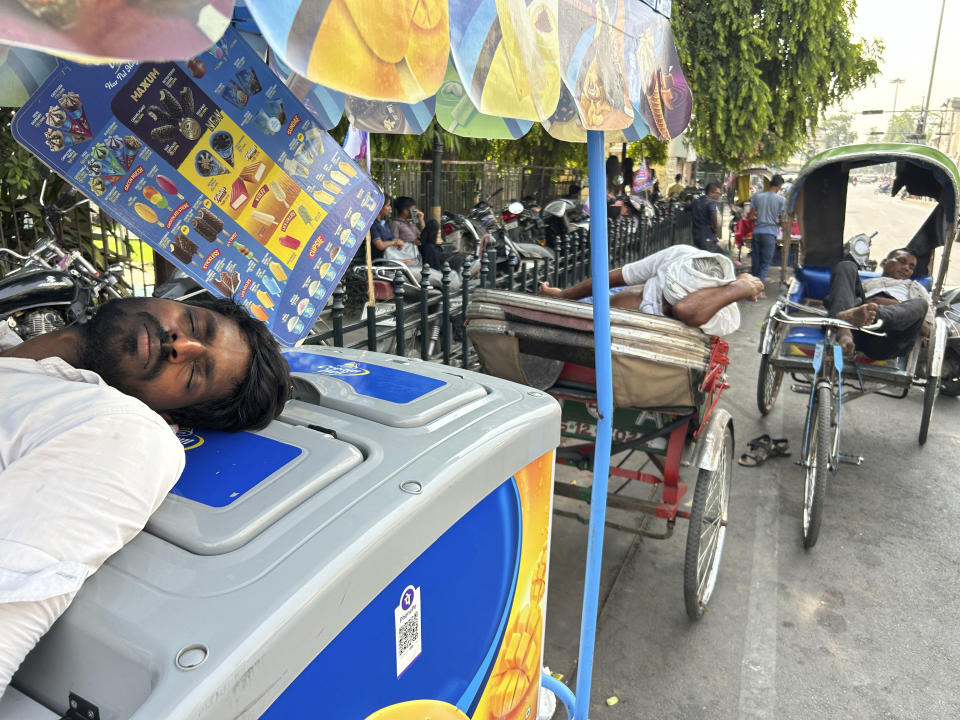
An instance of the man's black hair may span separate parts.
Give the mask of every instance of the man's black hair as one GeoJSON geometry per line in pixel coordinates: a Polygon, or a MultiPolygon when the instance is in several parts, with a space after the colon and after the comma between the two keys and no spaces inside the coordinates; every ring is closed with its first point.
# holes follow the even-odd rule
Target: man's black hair
{"type": "Polygon", "coordinates": [[[400,196],[395,199],[393,206],[398,217],[406,210],[415,206],[416,202],[413,197],[405,196],[400,196]]]}
{"type": "Polygon", "coordinates": [[[241,306],[226,298],[190,299],[186,304],[211,310],[235,321],[251,350],[251,359],[246,375],[228,397],[164,412],[178,425],[222,430],[232,432],[261,429],[280,414],[290,394],[290,372],[288,364],[280,353],[279,345],[265,324],[249,315],[241,306]]]}
{"type": "Polygon", "coordinates": [[[568,195],[575,195],[579,196],[582,190],[582,186],[577,183],[571,183],[570,187],[569,185],[568,195]]]}
{"type": "Polygon", "coordinates": [[[675,176],[675,181],[677,182],[681,181],[683,176],[682,175],[681,173],[677,173],[675,176]]]}
{"type": "Polygon", "coordinates": [[[778,174],[774,174],[770,181],[770,187],[782,187],[784,184],[784,178],[778,174]]]}
{"type": "Polygon", "coordinates": [[[892,259],[896,254],[901,253],[906,253],[911,255],[919,260],[919,256],[917,252],[911,248],[905,247],[891,250],[885,258],[885,260],[892,259]]]}
{"type": "Polygon", "coordinates": [[[722,188],[719,184],[715,182],[711,182],[706,186],[705,190],[705,194],[708,194],[714,190],[722,190],[722,188]]]}

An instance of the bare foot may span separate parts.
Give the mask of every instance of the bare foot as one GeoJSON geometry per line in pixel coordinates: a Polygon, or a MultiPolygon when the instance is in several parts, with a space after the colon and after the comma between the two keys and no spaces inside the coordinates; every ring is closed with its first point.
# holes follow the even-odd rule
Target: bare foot
{"type": "Polygon", "coordinates": [[[837,340],[841,347],[842,351],[845,356],[851,356],[855,351],[855,345],[851,331],[847,328],[837,328],[837,340]]]}
{"type": "Polygon", "coordinates": [[[878,305],[871,302],[852,308],[837,313],[837,318],[858,327],[862,327],[873,323],[876,319],[878,305]]]}
{"type": "Polygon", "coordinates": [[[539,294],[557,298],[563,298],[563,291],[562,289],[551,287],[548,282],[543,282],[539,285],[538,290],[539,294]]]}

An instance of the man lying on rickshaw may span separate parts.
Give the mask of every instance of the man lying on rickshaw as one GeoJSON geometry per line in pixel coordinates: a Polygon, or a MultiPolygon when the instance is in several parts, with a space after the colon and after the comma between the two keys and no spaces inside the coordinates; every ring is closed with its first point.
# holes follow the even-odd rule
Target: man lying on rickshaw
{"type": "Polygon", "coordinates": [[[917,257],[913,250],[904,248],[891,251],[881,265],[882,276],[861,281],[856,263],[851,260],[843,260],[835,266],[831,277],[830,294],[823,300],[831,316],[882,335],[870,334],[841,327],[837,329],[837,339],[845,355],[853,355],[856,349],[872,359],[881,360],[905,355],[912,349],[919,334],[927,336],[934,321],[934,314],[929,294],[920,283],[912,279],[917,263],[917,257]]]}
{"type": "MultiPolygon", "coordinates": [[[[735,275],[733,263],[727,256],[677,244],[609,272],[610,288],[627,287],[611,297],[611,306],[659,316],[671,317],[691,327],[697,327],[709,335],[726,335],[738,330],[740,320],[736,302],[740,300],[756,301],[763,291],[763,283],[748,273],[735,275]]],[[[588,278],[575,286],[566,289],[554,288],[545,282],[540,285],[539,293],[555,298],[575,300],[592,296],[592,279],[588,278]]]]}

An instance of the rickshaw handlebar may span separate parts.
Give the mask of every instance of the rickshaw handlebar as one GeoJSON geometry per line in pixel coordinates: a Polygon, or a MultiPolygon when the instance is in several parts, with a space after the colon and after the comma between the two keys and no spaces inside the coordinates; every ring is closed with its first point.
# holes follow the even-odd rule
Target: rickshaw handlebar
{"type": "Polygon", "coordinates": [[[884,337],[887,333],[872,331],[866,327],[859,327],[844,321],[836,318],[820,316],[812,317],[803,317],[799,318],[787,314],[781,310],[776,315],[777,320],[785,324],[808,327],[820,327],[845,328],[858,331],[877,336],[884,337]]]}

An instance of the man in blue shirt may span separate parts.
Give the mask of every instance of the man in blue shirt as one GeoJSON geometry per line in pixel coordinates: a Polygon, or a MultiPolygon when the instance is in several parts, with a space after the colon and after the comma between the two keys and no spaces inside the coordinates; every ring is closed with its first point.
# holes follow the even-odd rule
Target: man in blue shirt
{"type": "Polygon", "coordinates": [[[756,215],[751,249],[752,269],[751,273],[761,281],[765,282],[776,248],[777,237],[781,219],[785,208],[785,198],[779,194],[784,182],[783,177],[778,174],[772,177],[769,190],[754,195],[750,200],[753,211],[756,215]]]}
{"type": "Polygon", "coordinates": [[[705,190],[705,194],[694,201],[691,207],[693,244],[699,249],[711,252],[722,252],[718,243],[720,227],[717,202],[722,194],[722,187],[716,183],[709,183],[705,190]]]}
{"type": "Polygon", "coordinates": [[[403,247],[403,241],[395,237],[390,222],[390,216],[392,212],[392,202],[390,196],[385,196],[383,205],[376,219],[370,229],[371,241],[371,259],[379,259],[384,257],[384,251],[389,247],[403,247]]]}

